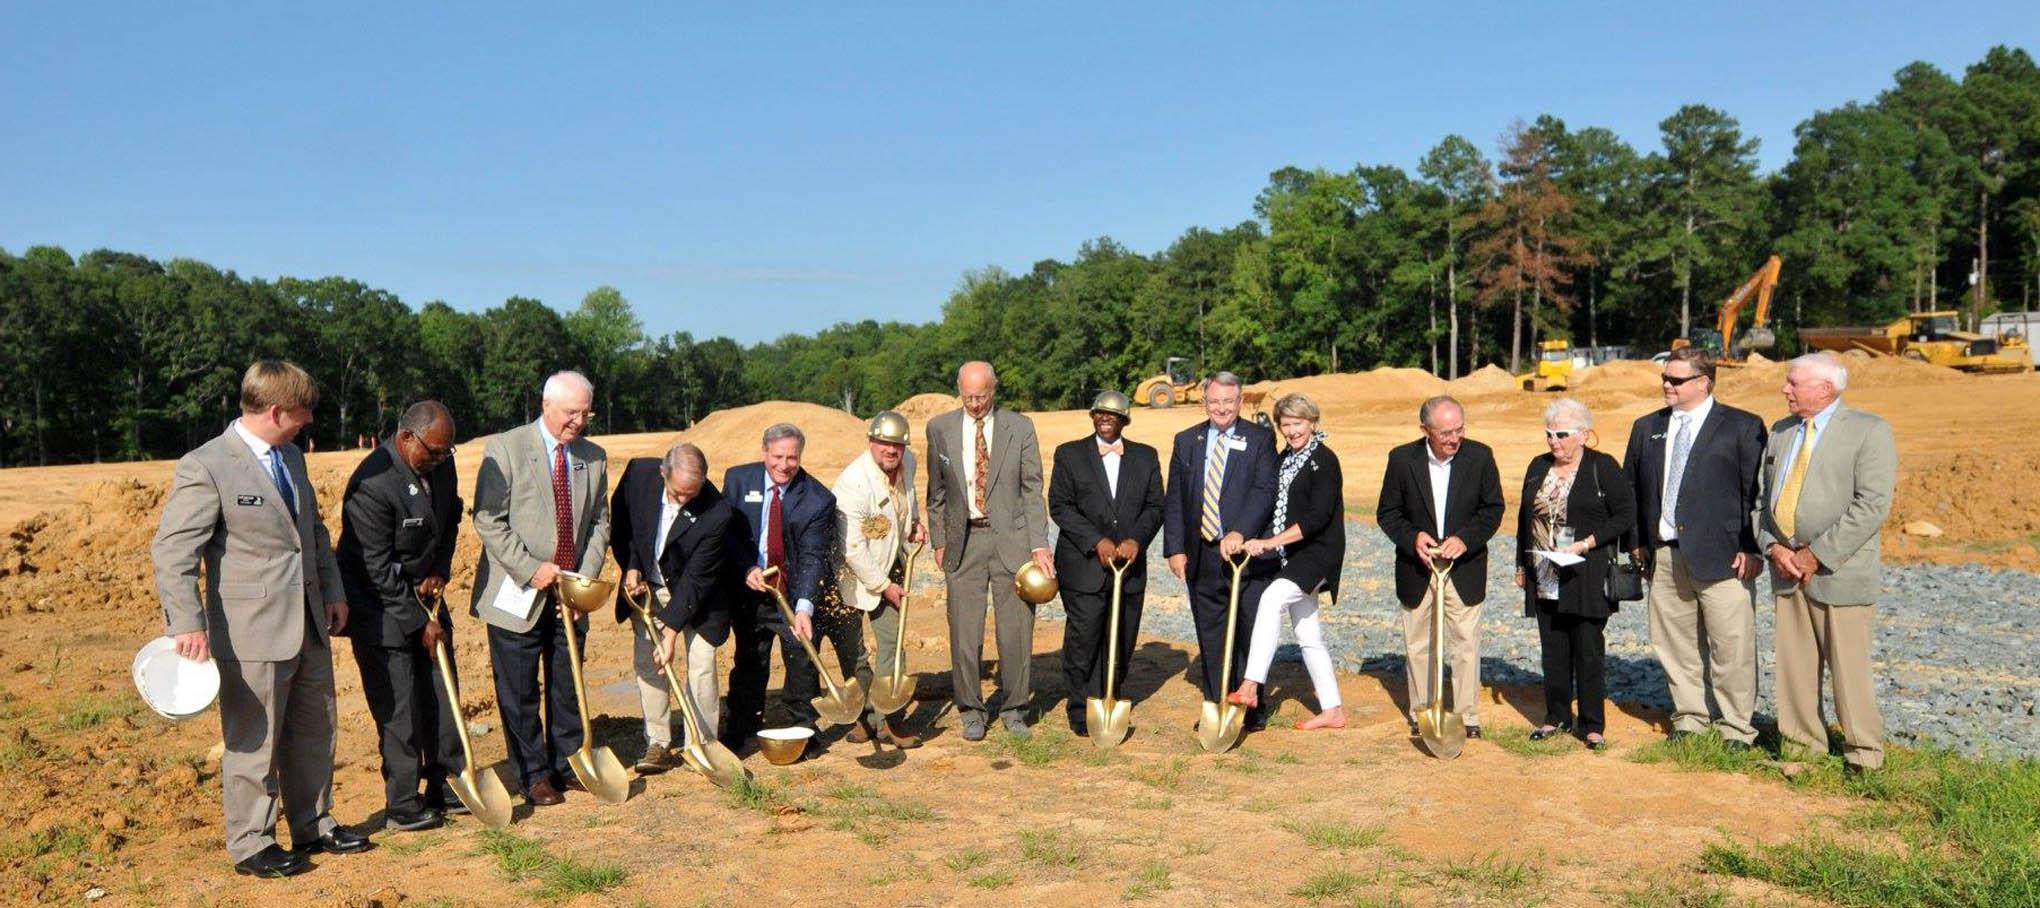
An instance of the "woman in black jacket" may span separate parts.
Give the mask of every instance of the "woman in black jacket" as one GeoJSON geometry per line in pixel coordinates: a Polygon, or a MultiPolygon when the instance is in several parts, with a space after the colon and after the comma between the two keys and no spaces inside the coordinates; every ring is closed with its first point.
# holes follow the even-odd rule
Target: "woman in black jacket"
{"type": "Polygon", "coordinates": [[[1548,453],[1535,458],[1527,468],[1518,514],[1516,585],[1526,591],[1525,615],[1538,621],[1545,684],[1545,717],[1530,739],[1540,740],[1574,728],[1573,699],[1577,692],[1577,729],[1591,750],[1604,746],[1604,633],[1607,619],[1619,606],[1604,594],[1609,565],[1625,531],[1633,525],[1635,507],[1632,492],[1615,458],[1584,445],[1593,420],[1587,407],[1574,398],[1561,398],[1546,408],[1544,416],[1548,453]],[[1539,553],[1559,552],[1585,560],[1561,566],[1539,553]]]}
{"type": "Polygon", "coordinates": [[[1303,394],[1288,394],[1275,403],[1276,428],[1288,444],[1279,464],[1276,506],[1268,537],[1246,541],[1245,548],[1250,557],[1278,559],[1281,568],[1259,598],[1244,677],[1238,689],[1226,696],[1232,704],[1256,707],[1277,646],[1280,611],[1288,610],[1321,711],[1295,724],[1297,729],[1342,728],[1346,720],[1332,662],[1324,644],[1318,618],[1318,593],[1325,590],[1335,602],[1345,545],[1342,479],[1339,462],[1318,430],[1319,408],[1303,394]]]}

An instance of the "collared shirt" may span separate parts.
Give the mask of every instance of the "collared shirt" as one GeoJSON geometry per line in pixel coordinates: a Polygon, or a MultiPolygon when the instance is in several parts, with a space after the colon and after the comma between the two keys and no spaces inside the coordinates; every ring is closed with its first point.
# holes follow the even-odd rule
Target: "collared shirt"
{"type": "MultiPolygon", "coordinates": [[[[962,450],[964,498],[971,519],[981,519],[987,517],[977,506],[975,497],[977,428],[975,419],[966,409],[963,413],[964,425],[963,446],[962,450]]],[[[988,456],[995,436],[994,427],[996,408],[987,411],[983,421],[983,430],[988,456]]]]}
{"type": "Polygon", "coordinates": [[[1690,411],[1673,410],[1663,441],[1664,474],[1661,479],[1660,498],[1660,520],[1657,528],[1660,540],[1671,541],[1677,539],[1677,530],[1672,520],[1676,503],[1667,499],[1673,477],[1671,470],[1676,439],[1682,429],[1689,432],[1688,465],[1692,454],[1690,445],[1695,441],[1714,404],[1711,393],[1690,411]]]}
{"type": "MultiPolygon", "coordinates": [[[[257,465],[266,475],[270,475],[270,452],[274,447],[251,432],[238,417],[232,424],[234,431],[248,446],[255,457],[257,465]]],[[[297,483],[292,481],[292,492],[296,500],[291,503],[291,509],[302,506],[302,494],[297,489],[297,483]]],[[[289,470],[286,464],[285,471],[289,470]]]]}
{"type": "Polygon", "coordinates": [[[1424,448],[1426,456],[1428,477],[1433,499],[1434,515],[1437,538],[1441,540],[1446,536],[1445,520],[1447,496],[1450,485],[1451,466],[1457,455],[1440,461],[1427,439],[1424,448]]]}
{"type": "Polygon", "coordinates": [[[660,498],[660,509],[653,549],[653,559],[643,572],[648,583],[655,587],[662,587],[666,582],[659,564],[672,527],[682,513],[682,506],[675,504],[663,491],[660,498]]]}
{"type": "MultiPolygon", "coordinates": [[[[1116,498],[1121,462],[1123,455],[1119,453],[1102,453],[1101,457],[1108,482],[1108,492],[1116,498]]],[[[1108,443],[1101,438],[1094,435],[1094,442],[1101,448],[1105,447],[1108,443]]],[[[1125,443],[1123,436],[1118,443],[1122,451],[1125,443]]]]}
{"type": "MultiPolygon", "coordinates": [[[[784,519],[785,495],[790,484],[772,484],[769,469],[765,474],[768,484],[763,493],[763,500],[760,507],[759,529],[757,547],[757,565],[762,568],[768,566],[768,549],[770,525],[770,510],[775,493],[779,497],[784,519]]],[[[801,615],[813,614],[813,604],[808,598],[800,598],[795,603],[795,611],[801,615]]],[[[791,570],[790,564],[785,570],[791,570]]]]}
{"type": "MultiPolygon", "coordinates": [[[[553,434],[549,432],[541,417],[535,424],[541,436],[544,447],[546,463],[549,471],[556,458],[556,450],[563,445],[553,434]]],[[[574,464],[573,457],[569,448],[565,456],[566,467],[570,474],[574,464]]]]}
{"type": "Polygon", "coordinates": [[[1785,452],[1785,459],[1782,463],[1777,480],[1782,487],[1791,465],[1797,457],[1799,448],[1806,438],[1806,424],[1810,421],[1814,430],[1812,444],[1815,449],[1825,436],[1828,425],[1842,401],[1838,398],[1819,411],[1809,421],[1802,421],[1799,431],[1795,433],[1785,452]]]}

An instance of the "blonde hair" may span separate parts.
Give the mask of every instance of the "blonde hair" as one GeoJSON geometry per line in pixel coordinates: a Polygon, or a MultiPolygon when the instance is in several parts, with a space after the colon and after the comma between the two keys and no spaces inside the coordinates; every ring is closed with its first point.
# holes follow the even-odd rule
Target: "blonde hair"
{"type": "Polygon", "coordinates": [[[317,389],[310,375],[298,365],[290,361],[265,359],[252,364],[244,373],[241,383],[240,402],[242,412],[251,414],[263,412],[273,405],[287,410],[316,407],[319,397],[317,389]]]}
{"type": "Polygon", "coordinates": [[[1321,421],[1321,410],[1307,395],[1293,392],[1285,395],[1278,400],[1274,406],[1274,418],[1278,420],[1285,418],[1301,418],[1315,424],[1321,421]]]}

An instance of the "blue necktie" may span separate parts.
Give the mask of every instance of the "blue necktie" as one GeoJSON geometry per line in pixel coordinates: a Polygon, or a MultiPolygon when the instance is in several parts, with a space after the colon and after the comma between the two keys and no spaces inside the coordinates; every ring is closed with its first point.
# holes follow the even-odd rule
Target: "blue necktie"
{"type": "Polygon", "coordinates": [[[268,453],[270,475],[294,520],[298,517],[298,510],[294,488],[286,470],[277,448],[272,447],[268,453]]]}

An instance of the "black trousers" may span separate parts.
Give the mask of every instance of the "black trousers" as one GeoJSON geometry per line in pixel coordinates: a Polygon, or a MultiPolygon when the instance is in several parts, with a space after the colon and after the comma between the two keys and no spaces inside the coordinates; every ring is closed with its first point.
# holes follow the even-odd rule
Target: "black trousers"
{"type": "Polygon", "coordinates": [[[1591,618],[1551,611],[1551,603],[1539,601],[1537,619],[1542,655],[1546,715],[1543,724],[1577,728],[1582,734],[1603,732],[1605,727],[1605,618],[1591,618]],[[1577,721],[1575,725],[1573,703],[1575,692],[1578,700],[1577,721]]]}
{"type": "Polygon", "coordinates": [[[1256,575],[1252,566],[1241,578],[1236,623],[1231,651],[1222,658],[1231,599],[1232,569],[1219,554],[1217,543],[1193,542],[1188,555],[1193,564],[1203,559],[1194,580],[1189,586],[1189,600],[1198,640],[1201,671],[1200,687],[1207,701],[1218,702],[1243,679],[1246,660],[1260,596],[1273,577],[1266,574],[1256,575]]]}
{"type": "MultiPolygon", "coordinates": [[[[1066,617],[1061,655],[1064,678],[1069,692],[1067,710],[1071,716],[1084,715],[1086,698],[1103,696],[1105,683],[1106,643],[1111,607],[1110,581],[1103,591],[1088,593],[1062,589],[1061,598],[1066,617]]],[[[1144,592],[1122,592],[1117,645],[1117,663],[1114,675],[1116,696],[1123,698],[1122,687],[1135,647],[1143,605],[1144,592]]]]}
{"type": "MultiPolygon", "coordinates": [[[[559,785],[572,773],[566,757],[579,750],[583,739],[579,703],[573,686],[571,657],[562,630],[558,607],[549,601],[541,604],[541,620],[529,631],[521,634],[490,625],[487,632],[495,676],[495,688],[504,728],[509,759],[518,780],[527,787],[540,780],[559,785]],[[541,718],[541,697],[545,705],[541,718]]],[[[585,631],[585,620],[576,625],[577,633],[585,631]]]]}
{"type": "MultiPolygon", "coordinates": [[[[734,662],[728,684],[729,715],[724,737],[731,746],[742,743],[765,726],[766,693],[774,644],[778,644],[785,672],[780,698],[789,724],[816,727],[819,718],[810,701],[821,693],[820,675],[769,594],[758,595],[747,590],[733,608],[734,662]]],[[[818,614],[813,617],[818,653],[825,644],[832,648],[844,676],[855,675],[863,648],[861,626],[854,618],[831,623],[818,614]]]]}
{"type": "MultiPolygon", "coordinates": [[[[384,646],[356,640],[351,648],[362,678],[364,695],[377,726],[386,807],[389,812],[415,812],[443,793],[445,777],[464,768],[464,756],[450,705],[431,651],[414,640],[399,646],[384,646]],[[421,799],[420,781],[428,786],[421,799]]],[[[449,634],[447,644],[451,650],[450,625],[444,612],[438,619],[449,634]]]]}

